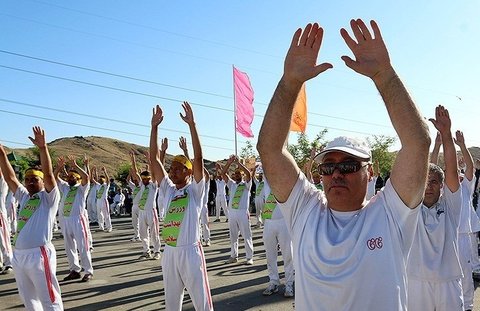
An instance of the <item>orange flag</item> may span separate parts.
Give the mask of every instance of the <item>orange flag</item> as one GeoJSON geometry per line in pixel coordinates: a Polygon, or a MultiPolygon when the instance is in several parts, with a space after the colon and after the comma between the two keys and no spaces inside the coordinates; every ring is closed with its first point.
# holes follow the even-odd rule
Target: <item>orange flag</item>
{"type": "Polygon", "coordinates": [[[303,133],[305,132],[307,123],[307,102],[306,95],[305,84],[303,84],[301,89],[295,102],[291,122],[290,127],[290,131],[302,132],[303,133]]]}

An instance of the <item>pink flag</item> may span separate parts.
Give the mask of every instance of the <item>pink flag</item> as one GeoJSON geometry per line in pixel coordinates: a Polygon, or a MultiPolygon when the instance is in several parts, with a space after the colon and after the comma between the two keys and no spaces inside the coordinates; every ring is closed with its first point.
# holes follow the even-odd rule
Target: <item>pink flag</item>
{"type": "Polygon", "coordinates": [[[235,97],[234,95],[235,103],[235,109],[236,131],[245,137],[252,137],[254,136],[251,129],[251,124],[253,120],[254,114],[253,102],[254,98],[254,93],[250,83],[250,81],[246,73],[240,71],[233,67],[233,73],[234,87],[235,97]]]}

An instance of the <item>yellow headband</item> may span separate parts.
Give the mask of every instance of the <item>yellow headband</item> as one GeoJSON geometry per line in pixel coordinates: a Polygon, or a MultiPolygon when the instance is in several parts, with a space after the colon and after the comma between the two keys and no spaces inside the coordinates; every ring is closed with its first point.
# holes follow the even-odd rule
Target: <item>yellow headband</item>
{"type": "Polygon", "coordinates": [[[31,177],[35,176],[40,178],[43,179],[44,177],[44,175],[42,171],[36,169],[30,168],[32,169],[27,169],[25,173],[25,177],[31,177]]]}
{"type": "Polygon", "coordinates": [[[172,162],[177,162],[181,164],[186,167],[186,168],[191,170],[192,168],[192,164],[190,160],[186,157],[183,155],[178,155],[173,158],[172,162]]]}
{"type": "Polygon", "coordinates": [[[71,171],[71,172],[68,173],[69,178],[71,176],[72,176],[78,180],[78,179],[82,179],[81,178],[80,174],[71,171]]]}

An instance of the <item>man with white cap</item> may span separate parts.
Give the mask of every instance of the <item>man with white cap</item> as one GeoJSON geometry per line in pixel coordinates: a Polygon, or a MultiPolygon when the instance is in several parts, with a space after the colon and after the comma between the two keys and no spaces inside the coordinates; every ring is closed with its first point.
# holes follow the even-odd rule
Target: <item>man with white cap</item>
{"type": "Polygon", "coordinates": [[[194,164],[185,155],[178,155],[173,158],[168,175],[159,158],[158,141],[158,126],[163,120],[163,110],[157,105],[154,109],[151,121],[150,152],[150,160],[153,177],[159,184],[159,195],[164,195],[167,209],[162,234],[165,245],[164,254],[162,258],[163,279],[165,290],[165,302],[166,310],[181,310],[184,288],[186,288],[193,303],[195,310],[213,310],[213,306],[206,267],[206,263],[202,246],[200,240],[199,220],[202,207],[202,200],[205,189],[205,180],[203,174],[203,155],[192,110],[188,102],[183,102],[184,115],[180,114],[182,120],[188,124],[191,135],[194,157],[194,164]]]}
{"type": "Polygon", "coordinates": [[[34,167],[27,169],[25,173],[25,187],[19,182],[12,167],[8,161],[4,148],[0,144],[0,168],[2,172],[10,190],[15,193],[15,196],[19,203],[18,224],[17,232],[13,242],[14,246],[12,263],[20,296],[27,310],[63,310],[60,287],[56,275],[56,251],[52,243],[53,225],[58,208],[60,194],[53,173],[51,160],[45,138],[45,131],[36,125],[33,129],[34,137],[28,137],[39,149],[40,162],[42,168],[34,167]]]}
{"type": "Polygon", "coordinates": [[[370,150],[366,144],[355,139],[344,137],[338,137],[328,144],[316,157],[323,180],[324,191],[316,189],[304,176],[287,150],[286,142],[295,101],[303,84],[333,66],[327,63],[316,65],[324,31],[316,22],[296,31],[284,63],[284,72],[267,110],[260,132],[257,146],[263,165],[265,175],[278,202],[292,237],[296,275],[295,288],[295,310],[407,310],[406,262],[413,238],[427,174],[429,140],[428,127],[390,63],[388,52],[376,23],[371,20],[373,35],[361,19],[349,21],[355,38],[351,37],[345,29],[341,29],[341,35],[355,57],[355,61],[346,55],[342,57],[346,65],[355,71],[372,79],[383,99],[393,125],[399,137],[402,146],[397,155],[390,178],[385,187],[370,202],[366,200],[367,183],[373,176],[370,150]]]}

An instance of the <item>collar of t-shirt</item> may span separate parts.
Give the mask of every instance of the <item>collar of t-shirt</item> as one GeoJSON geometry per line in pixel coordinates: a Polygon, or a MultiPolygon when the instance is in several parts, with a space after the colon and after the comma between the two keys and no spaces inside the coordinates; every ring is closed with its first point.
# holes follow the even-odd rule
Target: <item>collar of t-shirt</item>
{"type": "Polygon", "coordinates": [[[342,227],[343,227],[350,222],[350,220],[357,216],[362,210],[362,209],[354,211],[350,211],[346,212],[336,211],[332,209],[330,209],[332,216],[337,223],[342,227]]]}

